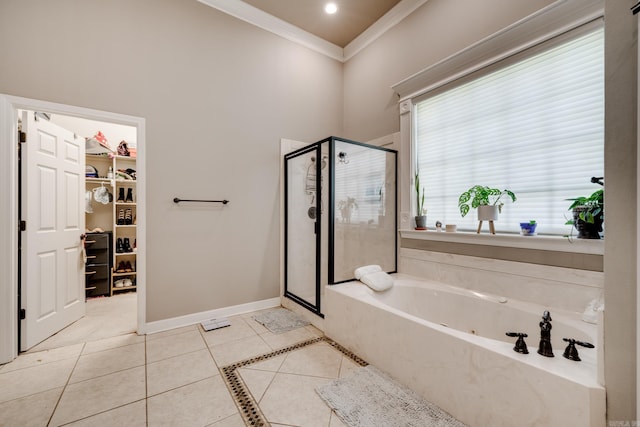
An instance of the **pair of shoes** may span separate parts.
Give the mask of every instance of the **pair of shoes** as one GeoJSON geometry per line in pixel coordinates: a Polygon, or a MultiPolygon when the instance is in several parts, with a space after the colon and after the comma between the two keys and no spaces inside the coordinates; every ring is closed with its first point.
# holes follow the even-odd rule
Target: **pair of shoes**
{"type": "Polygon", "coordinates": [[[134,270],[130,261],[120,261],[117,268],[116,269],[116,273],[126,273],[133,272],[134,270]]]}
{"type": "Polygon", "coordinates": [[[123,279],[120,279],[115,281],[114,283],[114,287],[119,288],[125,287],[129,287],[133,286],[133,283],[131,279],[127,278],[123,279]]]}
{"type": "Polygon", "coordinates": [[[129,238],[117,238],[116,245],[116,253],[128,253],[133,251],[131,247],[129,238]]]}
{"type": "Polygon", "coordinates": [[[122,203],[133,203],[133,197],[132,188],[128,188],[127,191],[126,197],[125,198],[124,188],[119,188],[119,195],[117,201],[117,202],[122,203]]]}
{"type": "Polygon", "coordinates": [[[133,223],[133,216],[132,209],[128,208],[126,209],[119,209],[118,212],[117,225],[132,225],[133,223]]]}

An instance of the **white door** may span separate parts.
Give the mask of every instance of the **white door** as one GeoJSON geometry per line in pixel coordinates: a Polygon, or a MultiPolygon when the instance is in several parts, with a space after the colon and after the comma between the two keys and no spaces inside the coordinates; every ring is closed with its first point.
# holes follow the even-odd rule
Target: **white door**
{"type": "Polygon", "coordinates": [[[22,232],[21,304],[26,316],[21,325],[21,351],[27,350],[83,316],[85,312],[84,267],[81,236],[84,232],[84,182],[85,178],[84,161],[85,144],[82,138],[75,137],[73,133],[43,119],[36,119],[33,112],[24,112],[22,119],[22,129],[27,135],[26,143],[22,143],[22,219],[26,221],[26,230],[22,232]]]}

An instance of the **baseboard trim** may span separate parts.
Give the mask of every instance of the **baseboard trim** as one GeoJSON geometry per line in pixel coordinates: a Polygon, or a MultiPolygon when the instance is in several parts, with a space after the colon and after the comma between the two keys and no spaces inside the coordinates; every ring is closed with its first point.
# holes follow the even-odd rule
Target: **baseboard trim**
{"type": "Polygon", "coordinates": [[[280,297],[269,299],[227,307],[187,315],[146,323],[144,330],[146,334],[151,334],[199,323],[205,320],[214,318],[232,316],[254,311],[266,309],[280,306],[280,297]]]}

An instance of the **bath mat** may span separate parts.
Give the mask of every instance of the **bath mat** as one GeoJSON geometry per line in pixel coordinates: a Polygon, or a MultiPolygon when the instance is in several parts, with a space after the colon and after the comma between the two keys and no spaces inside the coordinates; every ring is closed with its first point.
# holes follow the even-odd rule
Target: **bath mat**
{"type": "Polygon", "coordinates": [[[302,327],[311,324],[295,313],[283,308],[278,309],[272,310],[258,315],[252,316],[254,320],[263,325],[272,332],[278,334],[302,327]]]}
{"type": "Polygon", "coordinates": [[[396,426],[419,427],[465,427],[465,425],[435,405],[426,401],[411,390],[397,383],[392,379],[374,367],[370,365],[365,367],[358,368],[352,376],[336,380],[317,387],[316,391],[320,396],[337,414],[349,427],[381,427],[396,426]]]}

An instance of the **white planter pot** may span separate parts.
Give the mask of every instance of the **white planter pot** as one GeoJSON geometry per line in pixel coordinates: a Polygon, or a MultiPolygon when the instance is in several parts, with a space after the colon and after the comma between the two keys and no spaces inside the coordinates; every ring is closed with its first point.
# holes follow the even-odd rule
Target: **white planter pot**
{"type": "Polygon", "coordinates": [[[498,206],[492,205],[488,206],[484,205],[482,206],[478,206],[477,210],[478,220],[481,221],[496,221],[498,218],[498,212],[499,214],[498,206]]]}

